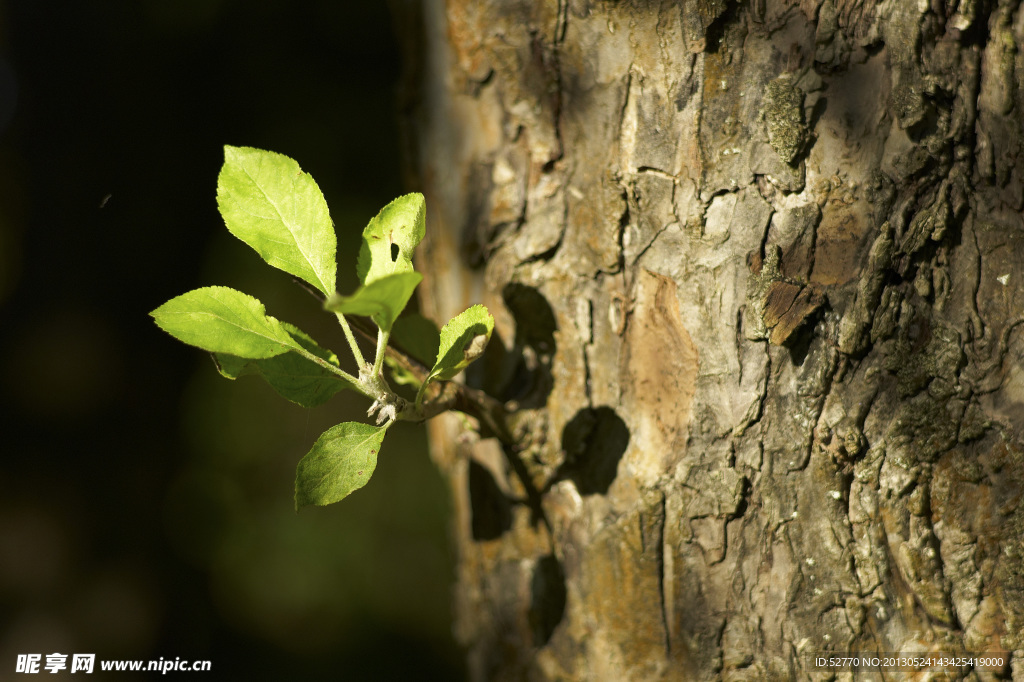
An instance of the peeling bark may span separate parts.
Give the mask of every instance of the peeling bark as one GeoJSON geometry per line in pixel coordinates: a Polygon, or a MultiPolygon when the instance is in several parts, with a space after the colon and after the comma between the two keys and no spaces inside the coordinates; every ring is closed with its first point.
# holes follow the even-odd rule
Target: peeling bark
{"type": "Polygon", "coordinates": [[[454,505],[456,636],[466,646],[473,679],[818,679],[813,652],[1010,652],[1014,662],[1000,674],[1024,680],[1024,222],[1024,11],[1019,0],[660,0],[395,0],[409,67],[403,101],[409,180],[429,197],[422,308],[441,321],[482,300],[497,315],[493,345],[467,381],[514,405],[512,444],[469,431],[453,416],[430,422],[433,456],[450,483],[454,505]]]}

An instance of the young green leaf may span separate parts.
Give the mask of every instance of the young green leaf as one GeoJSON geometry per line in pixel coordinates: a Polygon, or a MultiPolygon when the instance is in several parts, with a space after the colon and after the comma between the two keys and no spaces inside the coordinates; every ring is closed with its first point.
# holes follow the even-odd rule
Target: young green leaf
{"type": "Polygon", "coordinates": [[[371,317],[382,330],[389,332],[395,320],[407,304],[415,288],[423,278],[420,274],[412,271],[387,275],[363,285],[351,296],[342,296],[335,293],[324,304],[325,309],[336,313],[351,314],[371,317]]]}
{"type": "MultiPolygon", "coordinates": [[[[325,402],[337,392],[350,386],[337,375],[293,351],[269,358],[253,360],[216,352],[213,356],[219,372],[225,377],[233,380],[240,376],[252,374],[261,376],[283,397],[304,407],[315,407],[325,402]]],[[[292,325],[281,322],[291,337],[309,352],[337,366],[338,360],[334,353],[319,346],[311,337],[292,325]]]]}
{"type": "Polygon", "coordinates": [[[412,257],[416,247],[425,235],[425,201],[422,194],[414,193],[397,198],[382,209],[369,223],[363,233],[363,240],[357,260],[357,273],[361,283],[365,284],[390,274],[413,271],[412,257]]]}
{"type": "Polygon", "coordinates": [[[338,501],[365,485],[374,471],[380,446],[387,428],[354,422],[346,422],[337,425],[324,432],[297,466],[295,488],[296,511],[311,504],[324,505],[338,501]]]}
{"type": "Polygon", "coordinates": [[[448,322],[440,331],[440,345],[436,362],[427,380],[450,380],[474,360],[481,355],[493,331],[494,320],[485,306],[477,304],[471,307],[448,322]]]}
{"type": "Polygon", "coordinates": [[[267,263],[304,280],[328,295],[335,291],[336,263],[336,237],[324,197],[312,177],[301,170],[297,162],[284,155],[252,148],[225,146],[225,161],[218,178],[217,201],[222,216],[229,231],[257,251],[267,263]]]}
{"type": "Polygon", "coordinates": [[[437,356],[440,342],[440,333],[435,322],[419,314],[410,314],[399,318],[395,322],[391,331],[391,340],[402,350],[425,366],[431,366],[437,356]]]}
{"type": "Polygon", "coordinates": [[[258,300],[241,292],[225,287],[214,286],[197,289],[172,299],[150,313],[159,327],[181,341],[214,353],[225,353],[251,359],[267,358],[284,353],[297,345],[279,321],[265,314],[265,308],[258,300]]]}
{"type": "Polygon", "coordinates": [[[404,367],[396,360],[390,356],[385,356],[384,361],[384,365],[390,369],[390,375],[391,383],[401,386],[412,386],[416,387],[420,386],[421,382],[415,375],[404,367]]]}

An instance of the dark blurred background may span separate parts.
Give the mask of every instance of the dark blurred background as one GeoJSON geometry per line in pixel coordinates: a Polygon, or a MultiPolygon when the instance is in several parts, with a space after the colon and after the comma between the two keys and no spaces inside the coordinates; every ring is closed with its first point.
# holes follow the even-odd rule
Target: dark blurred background
{"type": "MultiPolygon", "coordinates": [[[[87,2],[8,0],[0,3],[0,561],[0,679],[11,679],[21,653],[95,653],[98,659],[209,659],[214,667],[203,679],[460,679],[462,658],[451,639],[445,489],[427,457],[423,428],[400,424],[389,433],[372,483],[340,504],[293,512],[293,468],[322,430],[342,420],[365,419],[366,401],[345,392],[313,411],[285,402],[258,379],[222,380],[207,357],[160,332],[146,313],[168,299],[198,286],[229,285],[262,299],[270,314],[292,322],[341,354],[347,349],[337,326],[312,298],[226,231],[217,212],[214,192],[224,144],[255,146],[291,155],[316,179],[327,199],[339,236],[339,289],[352,289],[359,232],[382,205],[407,189],[400,184],[394,89],[401,65],[384,2],[249,0],[154,0],[87,2]]],[[[115,673],[118,680],[159,678],[115,673]]]]}

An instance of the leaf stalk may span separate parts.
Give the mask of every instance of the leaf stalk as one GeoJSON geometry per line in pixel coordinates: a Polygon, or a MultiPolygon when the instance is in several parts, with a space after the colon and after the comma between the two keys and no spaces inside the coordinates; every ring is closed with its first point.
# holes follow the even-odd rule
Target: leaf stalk
{"type": "Polygon", "coordinates": [[[361,372],[367,364],[357,343],[350,327],[344,315],[340,313],[335,314],[345,335],[347,341],[359,368],[361,372]]]}

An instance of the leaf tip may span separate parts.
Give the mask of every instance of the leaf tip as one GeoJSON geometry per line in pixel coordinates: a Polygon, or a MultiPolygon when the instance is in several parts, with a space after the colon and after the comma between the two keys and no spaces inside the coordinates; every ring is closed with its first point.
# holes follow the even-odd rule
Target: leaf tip
{"type": "Polygon", "coordinates": [[[244,148],[225,144],[223,147],[225,165],[236,159],[240,155],[244,148]]]}

